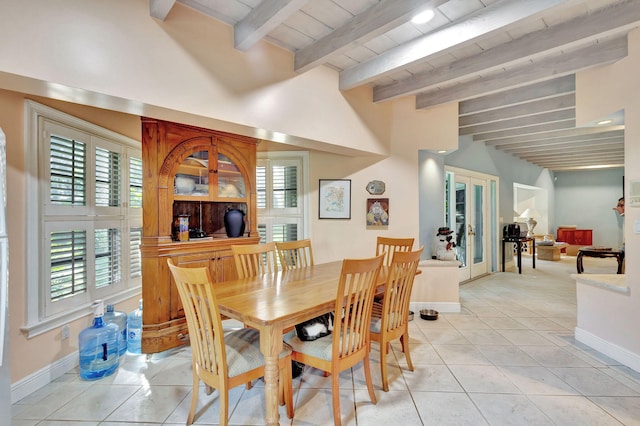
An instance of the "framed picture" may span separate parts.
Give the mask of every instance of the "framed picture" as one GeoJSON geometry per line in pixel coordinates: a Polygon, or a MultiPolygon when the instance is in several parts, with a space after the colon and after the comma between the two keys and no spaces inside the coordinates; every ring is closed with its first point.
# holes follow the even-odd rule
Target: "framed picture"
{"type": "Polygon", "coordinates": [[[389,198],[367,198],[366,219],[366,224],[368,229],[383,229],[389,226],[389,198]]]}
{"type": "Polygon", "coordinates": [[[319,219],[351,219],[351,180],[347,179],[339,179],[335,180],[325,179],[319,179],[319,219]]]}

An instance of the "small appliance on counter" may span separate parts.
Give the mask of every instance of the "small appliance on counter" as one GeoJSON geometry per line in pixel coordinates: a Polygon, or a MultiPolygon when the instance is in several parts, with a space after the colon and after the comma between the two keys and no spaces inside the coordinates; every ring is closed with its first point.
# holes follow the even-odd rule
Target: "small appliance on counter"
{"type": "Polygon", "coordinates": [[[199,239],[206,238],[207,234],[200,228],[193,228],[189,229],[189,238],[192,239],[199,239]]]}
{"type": "Polygon", "coordinates": [[[521,234],[520,228],[519,224],[515,223],[511,223],[513,224],[508,224],[504,226],[503,231],[503,238],[520,238],[521,234]]]}

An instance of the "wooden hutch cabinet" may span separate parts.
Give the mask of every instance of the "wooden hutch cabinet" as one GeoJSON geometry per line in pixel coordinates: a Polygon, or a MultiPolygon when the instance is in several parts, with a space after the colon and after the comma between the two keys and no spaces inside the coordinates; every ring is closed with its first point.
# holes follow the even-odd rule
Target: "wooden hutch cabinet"
{"type": "Polygon", "coordinates": [[[208,267],[215,282],[235,278],[236,274],[230,247],[237,244],[253,244],[258,242],[256,198],[256,139],[243,136],[148,118],[142,118],[143,200],[143,236],[141,245],[143,316],[142,351],[148,354],[163,351],[186,343],[187,326],[179,296],[167,265],[167,259],[171,258],[179,265],[189,267],[208,267]],[[230,208],[242,210],[245,214],[245,233],[239,238],[227,238],[224,225],[224,213],[230,208]],[[185,232],[178,233],[179,216],[185,225],[188,220],[188,241],[185,232]]]}

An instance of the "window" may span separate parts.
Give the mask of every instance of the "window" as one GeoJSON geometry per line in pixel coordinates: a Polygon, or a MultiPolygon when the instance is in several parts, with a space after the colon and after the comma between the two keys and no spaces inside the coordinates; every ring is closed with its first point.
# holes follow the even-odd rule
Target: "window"
{"type": "Polygon", "coordinates": [[[27,202],[29,206],[27,221],[27,248],[31,266],[27,271],[28,306],[25,329],[30,337],[90,313],[90,304],[97,298],[110,304],[139,294],[141,286],[141,258],[140,251],[142,215],[142,167],[140,143],[105,129],[28,100],[26,104],[27,184],[27,202]]]}
{"type": "Polygon", "coordinates": [[[308,237],[308,221],[305,215],[308,210],[308,191],[304,174],[308,167],[308,154],[304,152],[280,152],[276,153],[259,153],[265,156],[258,159],[256,172],[257,184],[258,231],[262,242],[271,241],[279,242],[302,239],[308,237]]]}

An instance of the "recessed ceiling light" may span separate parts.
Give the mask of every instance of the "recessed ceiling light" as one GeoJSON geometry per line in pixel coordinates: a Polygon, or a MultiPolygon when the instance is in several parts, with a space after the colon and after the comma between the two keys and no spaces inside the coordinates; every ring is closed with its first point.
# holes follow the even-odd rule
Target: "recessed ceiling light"
{"type": "Polygon", "coordinates": [[[415,24],[423,24],[428,22],[434,18],[435,14],[435,13],[432,9],[428,9],[418,14],[412,18],[411,22],[415,24]]]}
{"type": "Polygon", "coordinates": [[[610,124],[614,121],[611,119],[608,119],[604,120],[597,122],[597,125],[603,125],[610,124]]]}

